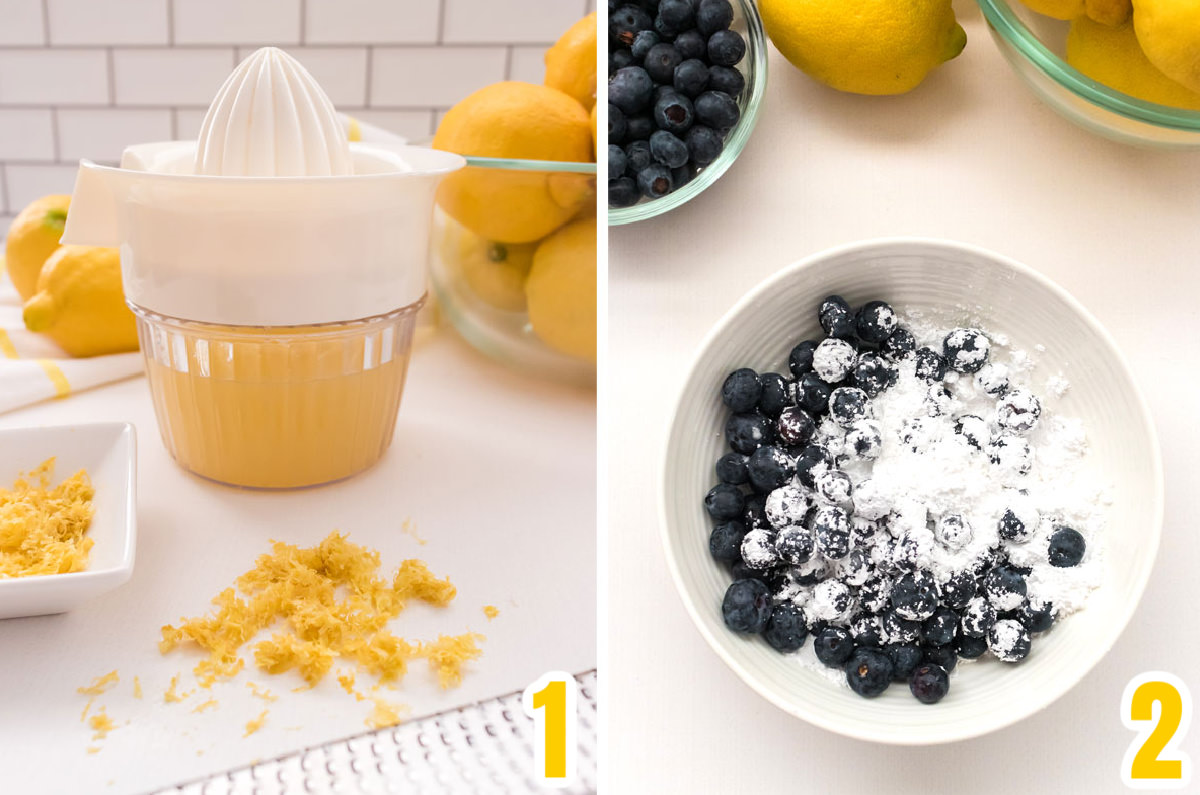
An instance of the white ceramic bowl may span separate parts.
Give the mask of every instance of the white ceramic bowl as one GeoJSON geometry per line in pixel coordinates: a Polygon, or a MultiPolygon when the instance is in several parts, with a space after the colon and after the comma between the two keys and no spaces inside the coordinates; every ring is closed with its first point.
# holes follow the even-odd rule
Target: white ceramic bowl
{"type": "Polygon", "coordinates": [[[127,423],[97,423],[92,424],[0,430],[0,486],[10,487],[19,475],[36,467],[52,456],[57,458],[53,483],[57,483],[82,468],[86,469],[95,489],[93,519],[88,533],[94,540],[89,566],[84,572],[0,579],[0,619],[65,612],[128,581],[133,571],[136,541],[135,494],[135,468],[136,448],[134,427],[127,423]]]}
{"type": "Polygon", "coordinates": [[[975,247],[933,240],[897,239],[861,243],[820,253],[784,269],[753,290],[731,309],[703,342],[685,384],[669,431],[662,484],[663,533],[668,563],[687,610],[711,647],[748,685],[777,706],[820,727],[860,739],[897,744],[930,744],[966,739],[1007,726],[1047,706],[1078,682],[1111,648],[1137,606],[1155,559],[1162,525],[1163,489],[1159,447],[1149,411],[1120,354],[1100,324],[1065,291],[1025,266],[975,247]],[[727,412],[718,395],[727,373],[741,366],[787,373],[787,356],[794,343],[820,334],[815,312],[822,297],[840,293],[854,306],[876,298],[902,308],[941,310],[949,321],[970,319],[1009,336],[1016,349],[1043,345],[1035,380],[1062,371],[1072,386],[1062,398],[1048,400],[1048,409],[1084,420],[1091,446],[1086,465],[1104,483],[1111,484],[1114,499],[1104,536],[1105,579],[1084,608],[1036,640],[1032,655],[1018,666],[987,659],[957,667],[949,695],[937,705],[920,705],[904,687],[891,686],[879,699],[865,699],[770,648],[761,638],[738,636],[724,626],[719,607],[731,577],[708,553],[709,522],[701,498],[714,483],[713,462],[726,450],[722,431],[727,412]]]}

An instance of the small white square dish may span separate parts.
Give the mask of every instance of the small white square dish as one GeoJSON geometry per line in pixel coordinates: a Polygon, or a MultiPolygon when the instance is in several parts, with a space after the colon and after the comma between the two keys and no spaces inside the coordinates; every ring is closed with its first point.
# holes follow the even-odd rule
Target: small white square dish
{"type": "Polygon", "coordinates": [[[53,482],[57,483],[81,469],[86,469],[95,489],[93,518],[87,534],[94,540],[88,568],[82,572],[0,579],[0,619],[51,614],[65,612],[128,581],[133,573],[136,542],[136,437],[133,425],[126,423],[96,423],[0,430],[0,485],[7,489],[23,473],[33,470],[49,457],[57,458],[53,482]]]}

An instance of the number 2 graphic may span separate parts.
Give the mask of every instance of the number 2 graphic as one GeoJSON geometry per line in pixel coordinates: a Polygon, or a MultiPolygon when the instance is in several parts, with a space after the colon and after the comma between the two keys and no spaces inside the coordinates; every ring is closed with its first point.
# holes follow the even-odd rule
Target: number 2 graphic
{"type": "Polygon", "coordinates": [[[1191,761],[1187,754],[1177,749],[1190,727],[1192,705],[1189,691],[1182,680],[1170,673],[1154,671],[1137,675],[1126,687],[1122,697],[1121,718],[1125,726],[1138,734],[1127,750],[1122,763],[1122,779],[1128,787],[1138,789],[1183,789],[1191,780],[1191,761]]]}

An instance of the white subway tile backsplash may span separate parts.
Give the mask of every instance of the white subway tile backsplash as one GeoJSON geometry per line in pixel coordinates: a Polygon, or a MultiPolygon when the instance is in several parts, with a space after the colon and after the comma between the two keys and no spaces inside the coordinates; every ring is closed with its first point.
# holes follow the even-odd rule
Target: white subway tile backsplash
{"type": "MultiPolygon", "coordinates": [[[[286,51],[300,62],[323,88],[335,106],[362,106],[366,101],[367,49],[362,47],[349,48],[315,47],[285,47],[286,51]]],[[[254,51],[256,47],[238,47],[237,58],[239,62],[254,51]]]]}
{"type": "Polygon", "coordinates": [[[118,162],[125,147],[132,144],[168,140],[172,139],[171,109],[139,109],[113,108],[109,109],[63,109],[58,111],[58,122],[60,157],[63,162],[84,158],[105,162],[118,162]]]}
{"type": "Polygon", "coordinates": [[[101,50],[47,49],[42,50],[0,49],[0,105],[24,104],[41,106],[53,105],[108,104],[108,66],[105,52],[101,50]]]}
{"type": "Polygon", "coordinates": [[[373,125],[406,138],[411,142],[420,142],[429,138],[432,133],[433,112],[429,110],[387,110],[365,109],[348,109],[347,113],[364,123],[373,125]]]}
{"type": "Polygon", "coordinates": [[[0,160],[42,160],[51,161],[55,160],[54,133],[52,112],[48,107],[37,109],[0,109],[0,160]]]}
{"type": "Polygon", "coordinates": [[[404,48],[376,48],[373,53],[372,76],[370,102],[371,106],[416,107],[449,107],[480,87],[504,79],[507,54],[505,47],[408,47],[404,48]]]}
{"type": "Polygon", "coordinates": [[[300,44],[301,16],[301,0],[174,0],[173,20],[175,44],[243,44],[247,43],[300,44]]]}
{"type": "Polygon", "coordinates": [[[121,105],[174,105],[207,107],[235,64],[233,49],[117,49],[113,54],[116,104],[121,105]]]}
{"type": "Polygon", "coordinates": [[[38,0],[0,0],[0,46],[9,45],[41,45],[45,43],[42,2],[38,0]]]}
{"type": "Polygon", "coordinates": [[[49,42],[53,45],[86,45],[155,44],[164,45],[168,43],[167,0],[121,0],[118,11],[111,2],[99,2],[95,0],[46,0],[49,29],[49,42]]]}
{"type": "Polygon", "coordinates": [[[447,0],[305,0],[305,42],[317,44],[342,44],[346,43],[379,44],[436,43],[438,39],[440,4],[447,0]]]}
{"type": "Polygon", "coordinates": [[[442,42],[450,43],[552,43],[583,15],[584,3],[573,0],[443,0],[446,4],[442,42]]]}
{"type": "Polygon", "coordinates": [[[545,73],[545,66],[544,57],[546,48],[542,46],[514,46],[511,53],[508,79],[539,84],[543,82],[545,73]]]}
{"type": "Polygon", "coordinates": [[[207,109],[191,108],[180,108],[175,110],[175,119],[174,138],[178,140],[194,140],[198,138],[199,134],[207,109]]]}
{"type": "Polygon", "coordinates": [[[64,164],[48,165],[32,165],[8,163],[4,168],[7,188],[8,208],[15,213],[37,198],[50,194],[69,194],[73,190],[77,166],[64,164]]]}

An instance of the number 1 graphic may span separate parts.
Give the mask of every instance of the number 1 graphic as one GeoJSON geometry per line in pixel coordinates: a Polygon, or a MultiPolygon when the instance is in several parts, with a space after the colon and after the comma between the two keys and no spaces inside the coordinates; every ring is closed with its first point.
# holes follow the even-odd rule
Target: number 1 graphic
{"type": "Polygon", "coordinates": [[[522,698],[524,712],[534,720],[536,729],[535,752],[535,775],[550,787],[565,787],[575,779],[577,755],[576,731],[577,717],[577,684],[573,676],[561,671],[553,671],[545,674],[525,689],[522,698]]]}

